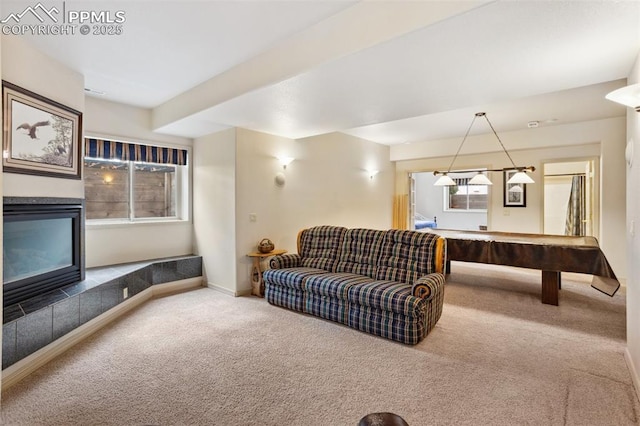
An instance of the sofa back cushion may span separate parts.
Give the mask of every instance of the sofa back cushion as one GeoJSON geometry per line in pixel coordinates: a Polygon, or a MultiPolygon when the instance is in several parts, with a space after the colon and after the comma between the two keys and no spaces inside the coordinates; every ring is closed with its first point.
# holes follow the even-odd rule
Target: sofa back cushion
{"type": "Polygon", "coordinates": [[[341,244],[346,228],[333,226],[318,226],[300,231],[298,246],[298,253],[301,255],[300,266],[321,269],[332,272],[337,261],[341,244]]]}
{"type": "Polygon", "coordinates": [[[344,272],[364,275],[373,278],[376,276],[375,268],[379,259],[382,242],[386,232],[378,230],[354,228],[356,229],[348,229],[345,233],[338,260],[335,272],[344,272]]]}
{"type": "Polygon", "coordinates": [[[422,276],[436,271],[435,267],[436,245],[438,238],[436,234],[405,230],[390,230],[385,232],[375,278],[381,280],[390,280],[397,281],[412,285],[416,280],[422,276]]]}

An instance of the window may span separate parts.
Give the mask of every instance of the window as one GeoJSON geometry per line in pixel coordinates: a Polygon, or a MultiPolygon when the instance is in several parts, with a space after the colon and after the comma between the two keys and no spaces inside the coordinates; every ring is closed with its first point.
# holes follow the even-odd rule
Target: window
{"type": "Polygon", "coordinates": [[[488,204],[488,186],[484,185],[469,185],[468,183],[471,178],[451,178],[456,182],[456,186],[444,187],[445,194],[444,198],[445,202],[445,210],[480,211],[486,211],[488,204]]]}
{"type": "MultiPolygon", "coordinates": [[[[139,145],[91,139],[86,139],[86,156],[84,160],[85,207],[87,220],[115,221],[158,220],[174,220],[186,218],[188,172],[187,165],[173,164],[171,152],[167,155],[161,153],[168,148],[150,147],[146,146],[141,150],[139,145]],[[135,161],[142,158],[156,161],[135,161]],[[161,150],[151,154],[152,149],[161,150]]],[[[179,155],[185,157],[176,162],[186,163],[186,150],[179,155]]]]}

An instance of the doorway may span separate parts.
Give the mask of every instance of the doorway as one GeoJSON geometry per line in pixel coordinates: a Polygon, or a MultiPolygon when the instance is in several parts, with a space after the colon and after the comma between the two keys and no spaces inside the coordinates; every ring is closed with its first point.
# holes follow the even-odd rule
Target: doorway
{"type": "Polygon", "coordinates": [[[599,210],[597,187],[597,168],[597,159],[591,159],[563,162],[545,163],[543,167],[544,173],[544,206],[543,229],[544,234],[559,235],[588,236],[598,236],[596,215],[599,210]]]}
{"type": "Polygon", "coordinates": [[[488,210],[490,195],[490,187],[483,185],[469,185],[468,182],[477,172],[458,172],[452,177],[457,184],[453,187],[433,186],[438,177],[431,172],[414,172],[409,175],[410,181],[410,188],[409,229],[424,230],[431,228],[436,228],[462,230],[481,230],[487,228],[488,210]]]}

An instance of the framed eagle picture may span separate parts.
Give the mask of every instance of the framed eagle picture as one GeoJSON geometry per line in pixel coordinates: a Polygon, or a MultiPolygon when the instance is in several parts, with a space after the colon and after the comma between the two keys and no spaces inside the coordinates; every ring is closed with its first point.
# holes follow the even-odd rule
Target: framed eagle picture
{"type": "Polygon", "coordinates": [[[8,82],[2,80],[2,102],[4,127],[3,144],[3,171],[7,172],[74,179],[81,179],[82,114],[78,111],[8,82]]]}

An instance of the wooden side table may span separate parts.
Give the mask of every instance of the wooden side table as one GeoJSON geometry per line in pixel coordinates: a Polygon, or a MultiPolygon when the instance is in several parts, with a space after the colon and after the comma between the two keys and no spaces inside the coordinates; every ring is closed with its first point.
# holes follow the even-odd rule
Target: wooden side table
{"type": "Polygon", "coordinates": [[[278,255],[283,254],[287,252],[287,250],[278,249],[280,250],[274,250],[268,253],[254,252],[247,254],[247,256],[253,259],[253,262],[251,270],[252,294],[260,297],[264,297],[264,282],[262,276],[261,261],[265,258],[278,255]]]}

